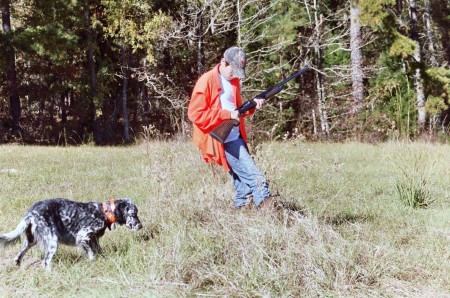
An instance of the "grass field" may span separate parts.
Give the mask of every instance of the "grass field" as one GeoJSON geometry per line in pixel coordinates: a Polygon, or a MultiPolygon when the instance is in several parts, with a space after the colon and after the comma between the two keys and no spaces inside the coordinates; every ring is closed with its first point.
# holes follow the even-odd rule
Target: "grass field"
{"type": "Polygon", "coordinates": [[[204,297],[450,297],[450,291],[450,147],[446,145],[392,143],[373,145],[355,143],[329,144],[294,142],[264,144],[252,149],[256,162],[269,178],[271,189],[285,209],[271,214],[262,214],[253,209],[242,211],[231,208],[234,192],[228,175],[221,170],[204,164],[191,143],[153,141],[130,147],[33,147],[14,145],[0,146],[0,234],[12,230],[33,202],[51,197],[63,197],[81,201],[101,201],[111,198],[129,197],[138,205],[144,229],[132,234],[124,226],[108,232],[100,241],[105,253],[92,262],[88,260],[74,247],[61,246],[54,259],[51,273],[41,268],[42,253],[37,246],[27,254],[21,267],[15,267],[13,260],[19,249],[19,243],[0,250],[0,291],[2,297],[204,297]],[[399,184],[419,187],[426,195],[427,208],[411,208],[402,203],[398,190],[399,184]]]}

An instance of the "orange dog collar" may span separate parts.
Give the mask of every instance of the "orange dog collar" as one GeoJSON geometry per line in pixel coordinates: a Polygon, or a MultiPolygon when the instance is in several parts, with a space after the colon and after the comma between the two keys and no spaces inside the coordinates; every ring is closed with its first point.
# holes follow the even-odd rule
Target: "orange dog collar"
{"type": "Polygon", "coordinates": [[[116,219],[114,214],[115,212],[115,200],[113,199],[109,199],[111,200],[102,203],[104,213],[108,224],[111,224],[116,222],[116,219]],[[109,201],[109,205],[108,203],[109,201]]]}

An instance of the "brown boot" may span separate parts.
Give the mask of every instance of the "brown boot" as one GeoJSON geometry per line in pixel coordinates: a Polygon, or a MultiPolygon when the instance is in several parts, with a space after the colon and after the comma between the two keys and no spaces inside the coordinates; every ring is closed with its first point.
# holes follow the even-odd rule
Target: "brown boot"
{"type": "Polygon", "coordinates": [[[270,197],[265,198],[260,204],[257,208],[259,210],[267,212],[270,212],[275,210],[276,203],[274,199],[275,198],[268,196],[270,197]]]}

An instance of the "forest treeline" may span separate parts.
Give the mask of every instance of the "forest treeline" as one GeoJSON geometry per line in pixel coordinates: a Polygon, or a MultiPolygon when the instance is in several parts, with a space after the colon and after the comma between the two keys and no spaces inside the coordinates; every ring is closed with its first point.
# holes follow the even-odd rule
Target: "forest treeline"
{"type": "Polygon", "coordinates": [[[292,82],[249,121],[252,140],[303,138],[311,140],[335,140],[354,139],[366,141],[379,141],[398,138],[416,139],[423,136],[445,142],[449,136],[450,48],[450,1],[432,0],[324,0],[241,0],[237,1],[209,0],[1,0],[2,30],[0,38],[0,143],[15,142],[39,144],[121,144],[131,142],[144,134],[148,137],[190,137],[191,126],[185,114],[193,86],[200,75],[215,65],[227,47],[236,45],[244,48],[248,54],[247,77],[243,82],[243,98],[247,100],[307,65],[313,69],[292,82]]]}

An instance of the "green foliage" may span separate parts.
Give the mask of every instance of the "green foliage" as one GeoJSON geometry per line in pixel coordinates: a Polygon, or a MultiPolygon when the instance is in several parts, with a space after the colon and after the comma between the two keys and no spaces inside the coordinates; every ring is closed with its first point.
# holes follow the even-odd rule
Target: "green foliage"
{"type": "Polygon", "coordinates": [[[93,21],[93,27],[104,30],[106,34],[114,39],[117,43],[122,44],[130,45],[134,52],[144,49],[146,53],[147,60],[151,63],[155,63],[155,59],[153,51],[153,43],[170,24],[171,19],[160,11],[154,12],[150,3],[144,2],[137,0],[126,0],[122,1],[110,0],[102,0],[104,12],[105,20],[99,19],[93,21]],[[103,24],[106,20],[106,25],[103,24]]]}
{"type": "MultiPolygon", "coordinates": [[[[243,18],[249,18],[269,7],[265,13],[259,17],[264,22],[249,22],[243,25],[240,31],[242,40],[246,41],[245,48],[251,55],[247,69],[250,75],[244,86],[251,86],[251,94],[244,89],[244,96],[249,97],[255,96],[262,91],[276,84],[290,75],[300,67],[302,30],[310,26],[309,14],[305,6],[295,1],[281,0],[279,1],[271,1],[251,2],[244,11],[243,18]]],[[[261,133],[271,139],[282,138],[287,132],[298,112],[298,106],[296,98],[299,84],[294,80],[286,85],[282,93],[268,101],[264,109],[255,114],[253,120],[261,133]]]]}
{"type": "Polygon", "coordinates": [[[407,37],[397,32],[394,34],[395,38],[390,48],[389,49],[389,55],[394,57],[395,56],[402,57],[400,58],[406,59],[414,54],[416,47],[416,45],[414,41],[407,37]]]}
{"type": "Polygon", "coordinates": [[[448,97],[450,93],[450,70],[442,67],[434,67],[426,70],[427,78],[426,91],[428,94],[426,105],[426,109],[429,114],[434,117],[439,115],[444,111],[448,110],[449,106],[449,102],[448,97]]]}
{"type": "Polygon", "coordinates": [[[416,117],[415,100],[415,94],[411,84],[404,72],[401,64],[391,57],[386,54],[382,55],[379,63],[383,66],[375,78],[370,81],[370,91],[371,97],[375,105],[374,109],[387,117],[390,121],[388,129],[394,130],[393,135],[408,138],[415,134],[415,121],[416,117]]]}
{"type": "Polygon", "coordinates": [[[326,67],[331,67],[339,65],[348,65],[351,63],[350,58],[350,51],[345,50],[343,49],[338,45],[331,45],[324,50],[324,61],[323,66],[326,67]]]}
{"type": "Polygon", "coordinates": [[[381,29],[385,29],[385,23],[386,19],[390,16],[390,12],[388,8],[395,5],[395,0],[360,0],[356,2],[361,7],[361,23],[367,25],[377,28],[381,29]]]}
{"type": "Polygon", "coordinates": [[[27,6],[23,8],[25,11],[30,10],[33,14],[23,16],[21,27],[17,28],[15,39],[15,45],[21,50],[31,55],[37,55],[54,63],[64,65],[69,60],[71,60],[72,56],[77,50],[77,44],[80,40],[79,29],[84,24],[80,16],[80,9],[74,1],[62,1],[58,0],[47,2],[43,1],[31,2],[25,2],[27,6]]]}
{"type": "Polygon", "coordinates": [[[433,67],[435,68],[431,68],[427,69],[427,74],[442,85],[443,88],[446,93],[450,93],[450,70],[446,68],[442,67],[433,67]]]}
{"type": "Polygon", "coordinates": [[[55,24],[45,24],[27,28],[18,35],[16,41],[21,44],[22,49],[27,49],[31,52],[41,57],[49,59],[56,64],[64,64],[70,59],[70,55],[73,51],[79,40],[80,37],[69,31],[60,24],[55,24]]]}
{"type": "Polygon", "coordinates": [[[431,82],[431,86],[429,88],[429,92],[430,92],[436,95],[439,95],[444,98],[448,98],[450,94],[450,70],[446,68],[442,67],[434,67],[433,68],[429,68],[426,72],[429,77],[431,82]]]}
{"type": "Polygon", "coordinates": [[[282,44],[290,44],[295,41],[298,35],[298,28],[308,25],[308,16],[305,8],[294,1],[285,0],[283,1],[278,1],[276,6],[273,7],[270,13],[273,15],[277,14],[279,16],[275,18],[272,23],[271,21],[265,29],[269,29],[269,34],[266,38],[269,43],[273,45],[282,44]],[[281,31],[284,34],[280,34],[281,31]]]}
{"type": "MultiPolygon", "coordinates": [[[[298,28],[304,26],[309,21],[304,7],[293,1],[282,0],[278,2],[268,10],[266,15],[261,16],[261,18],[267,17],[267,20],[256,25],[252,22],[244,25],[241,30],[243,40],[251,40],[248,36],[259,37],[255,40],[245,46],[251,51],[257,51],[257,54],[263,48],[269,49],[272,47],[277,50],[270,51],[260,63],[256,66],[260,69],[272,69],[289,70],[291,65],[287,63],[291,58],[295,56],[295,52],[290,54],[287,49],[292,47],[292,50],[295,51],[295,43],[298,36],[298,28]],[[280,51],[279,46],[283,44],[283,51],[280,51]]],[[[251,17],[253,13],[271,4],[269,0],[267,3],[263,2],[254,2],[246,9],[243,17],[251,17]]],[[[269,76],[273,81],[273,76],[277,77],[277,81],[283,73],[276,72],[269,76]]]]}
{"type": "Polygon", "coordinates": [[[446,103],[442,97],[437,96],[429,95],[425,104],[426,109],[427,113],[431,115],[432,116],[436,116],[443,111],[448,109],[449,106],[446,103]]]}

